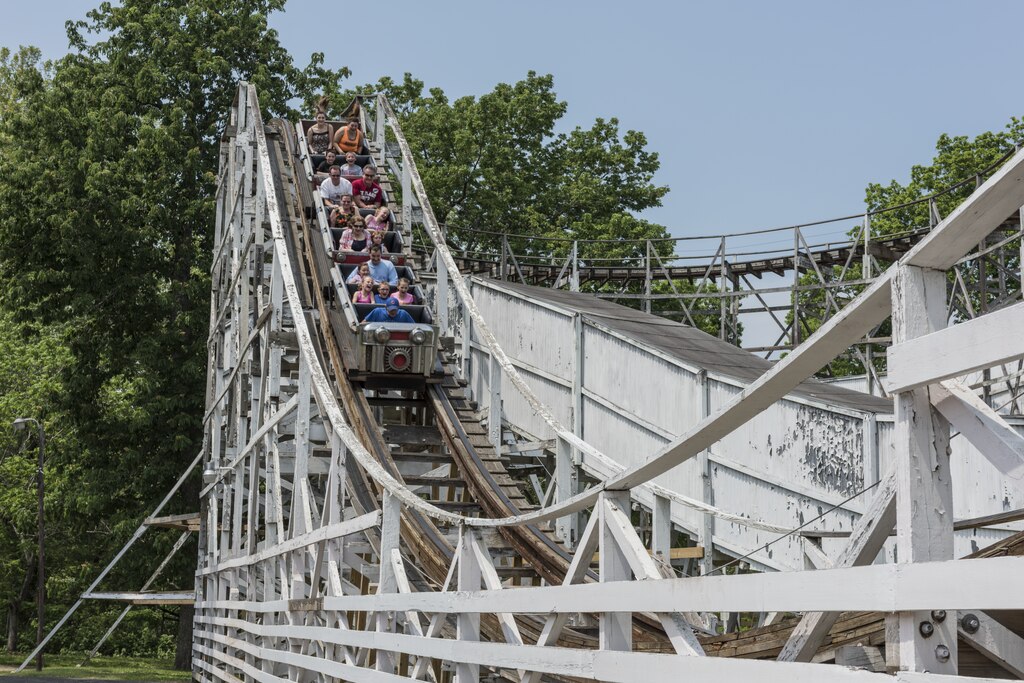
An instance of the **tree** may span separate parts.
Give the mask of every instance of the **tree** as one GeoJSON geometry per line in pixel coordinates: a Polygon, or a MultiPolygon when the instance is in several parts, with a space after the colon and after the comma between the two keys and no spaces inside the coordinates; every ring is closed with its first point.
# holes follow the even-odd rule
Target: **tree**
{"type": "MultiPolygon", "coordinates": [[[[1016,149],[1016,145],[1024,138],[1024,119],[1013,117],[1002,132],[983,132],[975,137],[941,135],[936,143],[936,153],[930,165],[913,165],[906,186],[892,179],[887,185],[872,182],[865,190],[867,209],[870,213],[871,239],[926,230],[934,223],[928,198],[934,196],[934,205],[940,217],[948,215],[969,196],[984,178],[983,173],[995,170],[1000,159],[1016,149]]],[[[829,305],[823,288],[797,294],[801,311],[801,339],[818,329],[827,317],[825,313],[829,305]]],[[[834,360],[818,374],[834,377],[863,374],[866,368],[860,357],[851,353],[834,360]]],[[[845,273],[837,266],[823,272],[832,282],[861,280],[862,276],[861,264],[853,264],[845,273]]],[[[830,289],[832,296],[841,304],[852,299],[865,288],[862,284],[830,289]]],[[[1019,268],[1019,241],[1008,245],[1006,252],[1011,257],[1003,265],[1008,271],[1019,268]]],[[[877,372],[885,372],[885,355],[880,353],[872,359],[877,372]]],[[[819,284],[816,274],[809,273],[800,278],[801,285],[819,284]]],[[[890,325],[887,320],[873,336],[888,336],[890,325]]],[[[971,286],[972,306],[978,308],[981,304],[978,292],[971,286]]],[[[969,287],[977,275],[976,270],[964,276],[969,287]]],[[[994,278],[999,276],[995,265],[987,265],[987,269],[994,278]]],[[[851,239],[858,239],[860,228],[854,228],[848,233],[851,239]]],[[[986,293],[986,304],[992,298],[986,293]]],[[[792,313],[786,321],[792,323],[792,313]]]]}
{"type": "MultiPolygon", "coordinates": [[[[597,119],[590,128],[578,127],[567,133],[555,133],[556,126],[565,113],[566,103],[557,99],[552,76],[531,72],[516,84],[499,84],[490,92],[477,98],[469,96],[450,101],[439,87],[424,94],[423,83],[407,73],[400,84],[386,77],[371,89],[385,93],[401,119],[402,128],[410,142],[438,220],[449,226],[451,239],[466,249],[495,248],[497,239],[463,229],[495,231],[542,237],[643,240],[668,236],[664,227],[636,218],[634,213],[659,205],[669,188],[652,183],[659,164],[657,154],[646,149],[647,139],[638,131],[620,132],[617,119],[597,119]]],[[[607,256],[617,248],[597,244],[581,257],[607,256]]],[[[546,245],[533,249],[548,252],[546,245]]]]}
{"type": "MultiPolygon", "coordinates": [[[[61,454],[77,487],[68,504],[83,521],[113,530],[87,549],[93,558],[108,558],[196,453],[201,443],[209,299],[209,267],[220,132],[240,78],[256,84],[266,116],[289,114],[288,101],[310,88],[335,87],[348,70],[327,71],[317,55],[305,70],[298,69],[268,26],[267,15],[284,7],[284,0],[125,0],[119,6],[105,1],[84,20],[66,25],[73,53],[44,68],[36,51],[2,55],[0,143],[0,285],[4,307],[19,326],[63,327],[68,358],[52,403],[75,430],[80,452],[61,454]]],[[[153,563],[140,552],[125,559],[124,574],[136,577],[153,563]]],[[[191,561],[182,557],[176,580],[191,586],[191,561]]],[[[83,587],[72,580],[65,585],[72,594],[83,587]]]]}

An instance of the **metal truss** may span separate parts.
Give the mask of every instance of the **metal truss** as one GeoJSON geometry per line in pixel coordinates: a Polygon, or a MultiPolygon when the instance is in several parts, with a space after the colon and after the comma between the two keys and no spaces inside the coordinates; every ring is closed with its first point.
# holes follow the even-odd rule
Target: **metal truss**
{"type": "MultiPolygon", "coordinates": [[[[857,298],[834,311],[820,329],[755,382],[647,460],[576,492],[567,479],[579,454],[615,462],[559,422],[520,375],[479,314],[434,217],[401,129],[383,96],[376,99],[373,128],[386,165],[401,172],[403,211],[416,199],[437,268],[435,305],[442,327],[453,333],[454,310],[489,352],[496,391],[517,391],[551,426],[557,455],[553,503],[505,518],[463,516],[428,503],[381,466],[361,440],[324,348],[323,310],[309,296],[301,253],[315,232],[296,233],[289,201],[295,189],[261,121],[254,87],[241,84],[222,147],[214,264],[193,674],[200,681],[445,681],[583,679],[614,681],[738,680],[755,677],[767,681],[883,681],[893,676],[810,662],[834,617],[843,611],[866,610],[895,614],[886,645],[901,681],[981,680],[956,676],[958,636],[977,643],[1008,671],[1019,671],[1022,639],[983,611],[1024,609],[1024,595],[1013,587],[1024,570],[1024,557],[951,561],[952,515],[947,449],[951,424],[1017,483],[1024,475],[1024,438],[955,378],[978,369],[978,357],[1001,362],[1024,355],[1020,342],[992,336],[984,315],[948,328],[946,273],[1024,203],[1024,153],[1017,155],[891,267],[877,275],[857,298]],[[637,532],[630,516],[634,492],[732,432],[879,325],[892,313],[894,342],[888,390],[896,399],[897,459],[836,563],[817,571],[671,578],[637,532]],[[581,515],[587,518],[561,582],[520,588],[498,577],[486,534],[553,522],[562,532],[581,515]],[[700,614],[723,611],[805,613],[778,662],[706,657],[698,636],[700,614]],[[457,533],[451,555],[442,567],[415,566],[417,539],[407,522],[420,516],[445,523],[457,533]],[[633,640],[637,622],[660,629],[666,644],[662,651],[638,651],[633,640]],[[895,528],[900,564],[872,565],[881,542],[895,528]],[[578,623],[593,624],[598,639],[590,648],[569,636],[578,623]],[[978,352],[971,357],[943,355],[941,349],[967,343],[978,352]],[[386,160],[388,130],[398,143],[398,159],[386,160]]],[[[1024,303],[1007,307],[1002,324],[1022,325],[1024,303]]],[[[492,418],[489,438],[501,445],[500,420],[492,418]]],[[[666,547],[662,528],[655,546],[666,547]]]]}

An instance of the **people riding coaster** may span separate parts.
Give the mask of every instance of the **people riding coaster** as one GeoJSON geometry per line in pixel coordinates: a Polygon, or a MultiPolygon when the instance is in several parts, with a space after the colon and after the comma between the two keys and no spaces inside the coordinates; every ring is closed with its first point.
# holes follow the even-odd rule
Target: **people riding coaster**
{"type": "Polygon", "coordinates": [[[393,299],[388,299],[384,306],[373,310],[365,317],[364,322],[384,322],[407,323],[415,323],[415,321],[407,311],[401,309],[397,300],[393,299]]]}

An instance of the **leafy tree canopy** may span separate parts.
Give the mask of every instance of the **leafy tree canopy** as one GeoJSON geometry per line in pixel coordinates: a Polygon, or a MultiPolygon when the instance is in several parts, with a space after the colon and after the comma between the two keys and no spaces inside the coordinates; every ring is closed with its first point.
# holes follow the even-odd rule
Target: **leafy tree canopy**
{"type": "MultiPolygon", "coordinates": [[[[44,65],[36,48],[0,52],[0,235],[0,306],[14,336],[0,341],[30,354],[55,331],[61,340],[60,362],[46,365],[53,380],[34,404],[4,385],[13,412],[61,417],[47,426],[68,433],[67,442],[55,441],[50,456],[62,466],[53,473],[52,489],[66,496],[51,537],[68,545],[51,554],[51,601],[70,597],[95,575],[94,562],[106,561],[197,452],[201,439],[209,307],[209,270],[220,133],[240,79],[256,84],[266,116],[291,114],[288,101],[337,84],[349,71],[324,69],[322,56],[314,55],[308,67],[299,69],[268,26],[267,17],[284,6],[284,0],[126,0],[116,5],[105,1],[83,20],[66,24],[71,54],[44,65]]],[[[127,556],[120,571],[137,578],[152,570],[155,554],[140,552],[127,556]]],[[[177,577],[187,586],[194,562],[183,552],[177,577]]]]}
{"type": "MultiPolygon", "coordinates": [[[[469,248],[494,242],[469,232],[458,233],[456,227],[559,238],[640,240],[668,236],[664,227],[635,217],[635,213],[659,205],[669,188],[653,183],[659,165],[657,153],[648,150],[646,137],[636,130],[621,132],[617,118],[597,119],[589,128],[577,127],[567,133],[554,132],[566,111],[566,103],[557,99],[552,76],[529,72],[525,79],[513,84],[499,84],[490,92],[479,97],[466,96],[451,101],[439,87],[424,92],[424,84],[407,73],[400,83],[387,77],[364,89],[385,93],[401,119],[402,127],[410,142],[438,219],[452,228],[451,236],[469,248]]],[[[604,245],[587,246],[583,258],[634,256],[635,245],[604,245]]],[[[558,252],[560,247],[548,245],[532,249],[558,252]]],[[[519,245],[528,254],[530,245],[519,245]]]]}

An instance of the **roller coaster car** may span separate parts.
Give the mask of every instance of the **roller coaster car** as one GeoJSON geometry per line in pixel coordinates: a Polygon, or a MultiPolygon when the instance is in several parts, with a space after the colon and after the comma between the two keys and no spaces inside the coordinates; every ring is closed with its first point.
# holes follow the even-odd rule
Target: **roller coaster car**
{"type": "Polygon", "coordinates": [[[417,376],[421,379],[432,376],[437,362],[438,328],[428,324],[418,323],[363,322],[358,325],[359,355],[360,370],[378,376],[375,384],[379,385],[385,380],[379,375],[397,375],[407,379],[417,376]]]}

